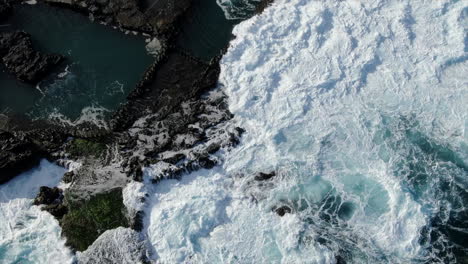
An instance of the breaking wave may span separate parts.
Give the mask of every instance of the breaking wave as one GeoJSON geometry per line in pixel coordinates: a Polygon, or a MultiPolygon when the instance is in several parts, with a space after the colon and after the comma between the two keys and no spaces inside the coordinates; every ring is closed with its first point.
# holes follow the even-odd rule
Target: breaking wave
{"type": "MultiPolygon", "coordinates": [[[[239,147],[228,153],[221,153],[225,164],[213,170],[195,172],[179,181],[169,179],[149,188],[151,193],[145,226],[154,259],[169,263],[351,263],[465,262],[467,257],[468,186],[467,101],[468,96],[466,32],[468,3],[461,1],[328,1],[278,0],[262,14],[240,24],[234,31],[236,37],[223,59],[220,82],[230,99],[230,108],[235,116],[234,123],[247,131],[239,147]],[[255,173],[276,171],[271,179],[260,181],[255,179],[255,173]]],[[[155,172],[148,168],[146,174],[150,176],[155,172]]]]}
{"type": "Polygon", "coordinates": [[[227,20],[240,20],[248,18],[255,12],[257,4],[262,0],[216,0],[216,2],[223,11],[227,20]]]}
{"type": "Polygon", "coordinates": [[[0,218],[3,222],[0,226],[0,263],[73,263],[73,258],[70,250],[65,245],[65,240],[60,237],[61,230],[59,224],[55,218],[47,212],[41,211],[40,207],[32,205],[34,199],[41,186],[53,187],[58,185],[66,170],[43,159],[38,168],[18,176],[9,182],[0,186],[0,218]]]}

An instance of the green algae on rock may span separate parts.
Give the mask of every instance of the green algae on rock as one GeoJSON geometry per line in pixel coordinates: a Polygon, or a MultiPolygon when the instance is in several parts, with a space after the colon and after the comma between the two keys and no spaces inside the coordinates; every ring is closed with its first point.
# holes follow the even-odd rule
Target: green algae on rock
{"type": "Polygon", "coordinates": [[[75,201],[71,202],[66,198],[68,205],[69,212],[63,218],[61,222],[62,229],[62,233],[67,239],[67,245],[76,250],[81,251],[85,250],[103,233],[108,230],[114,229],[118,227],[128,227],[128,220],[126,216],[126,209],[123,203],[122,193],[122,189],[118,188],[105,193],[101,193],[96,195],[85,201],[75,201]]]}

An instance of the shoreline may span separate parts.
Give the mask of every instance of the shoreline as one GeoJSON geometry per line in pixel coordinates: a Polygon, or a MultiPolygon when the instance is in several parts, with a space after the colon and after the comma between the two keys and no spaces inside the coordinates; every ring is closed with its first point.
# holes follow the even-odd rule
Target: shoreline
{"type": "MultiPolygon", "coordinates": [[[[83,124],[76,127],[58,123],[48,120],[29,121],[25,118],[12,116],[0,116],[0,129],[25,142],[29,142],[42,151],[32,154],[31,161],[46,158],[51,161],[66,160],[73,160],[83,164],[78,168],[66,174],[64,180],[69,185],[59,200],[55,199],[43,208],[54,214],[61,224],[68,223],[62,231],[72,249],[83,251],[106,230],[116,228],[110,225],[97,233],[88,234],[90,238],[84,238],[88,243],[84,245],[76,245],[76,235],[84,226],[74,226],[75,215],[83,213],[83,208],[97,206],[108,198],[95,198],[115,190],[122,190],[131,180],[142,181],[142,168],[154,164],[160,164],[163,168],[160,175],[152,181],[157,182],[163,179],[177,178],[186,173],[203,168],[209,169],[215,166],[219,160],[213,155],[220,149],[232,148],[239,143],[244,129],[222,125],[233,117],[227,107],[226,97],[218,91],[219,61],[226,48],[220,50],[220,55],[206,63],[179,49],[175,44],[179,21],[185,17],[179,14],[177,19],[172,19],[172,24],[164,28],[174,28],[174,32],[163,34],[150,34],[149,37],[165,40],[164,55],[147,69],[138,85],[132,91],[123,105],[115,111],[110,121],[110,129],[103,129],[90,124],[83,124]],[[58,207],[67,209],[58,214],[54,211],[58,207]],[[175,76],[183,77],[174,81],[170,80],[175,76]]],[[[138,230],[142,224],[143,212],[134,212],[125,226],[138,230]]],[[[59,3],[60,8],[71,8],[81,12],[88,10],[64,3],[59,3]]],[[[46,197],[54,192],[44,189],[38,196],[46,197]]],[[[115,207],[123,203],[121,192],[115,201],[115,207]]],[[[142,30],[140,34],[149,34],[142,30]]],[[[188,13],[189,7],[182,14],[188,13]]],[[[124,214],[122,220],[129,216],[124,214]]],[[[122,31],[126,28],[119,26],[122,31]]],[[[114,22],[106,24],[112,26],[114,22]]]]}

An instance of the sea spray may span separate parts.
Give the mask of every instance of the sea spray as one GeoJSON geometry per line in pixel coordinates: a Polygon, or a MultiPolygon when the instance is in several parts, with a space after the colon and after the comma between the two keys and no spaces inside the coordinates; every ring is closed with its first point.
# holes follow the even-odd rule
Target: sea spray
{"type": "Polygon", "coordinates": [[[428,3],[424,1],[290,1],[278,0],[263,13],[239,25],[234,31],[236,38],[222,61],[221,83],[230,99],[230,109],[235,115],[235,124],[247,129],[241,145],[224,156],[225,164],[214,170],[194,173],[179,181],[164,181],[154,188],[147,216],[146,233],[153,249],[154,257],[163,261],[186,261],[219,263],[254,262],[288,263],[295,262],[327,263],[344,260],[350,263],[462,262],[466,255],[461,238],[465,232],[467,193],[466,100],[467,96],[465,32],[467,3],[442,1],[428,3]],[[255,173],[275,171],[278,176],[263,182],[255,181],[255,173]],[[280,217],[274,209],[282,206],[289,208],[280,217]]]}
{"type": "Polygon", "coordinates": [[[39,190],[39,187],[44,186],[52,187],[57,186],[66,170],[47,161],[43,160],[37,168],[18,176],[9,182],[0,186],[0,218],[3,222],[0,226],[0,263],[73,263],[73,258],[69,249],[65,247],[65,240],[61,237],[59,224],[52,215],[44,211],[41,211],[40,207],[32,205],[34,198],[39,190]]]}

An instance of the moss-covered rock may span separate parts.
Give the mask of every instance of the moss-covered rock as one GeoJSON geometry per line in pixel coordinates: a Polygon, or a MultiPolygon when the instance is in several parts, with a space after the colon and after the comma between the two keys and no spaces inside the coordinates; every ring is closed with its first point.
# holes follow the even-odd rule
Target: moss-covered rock
{"type": "Polygon", "coordinates": [[[67,148],[66,149],[68,153],[74,157],[87,157],[91,156],[94,157],[98,157],[102,155],[105,151],[107,147],[104,143],[96,142],[84,139],[73,139],[69,144],[67,148]]]}
{"type": "Polygon", "coordinates": [[[106,193],[97,194],[86,201],[74,202],[68,205],[69,209],[69,213],[64,216],[61,222],[62,226],[62,234],[67,238],[67,245],[76,250],[81,251],[85,250],[103,233],[108,230],[116,228],[120,226],[128,227],[128,221],[126,217],[126,210],[123,202],[122,193],[122,189],[118,188],[106,193]]]}

